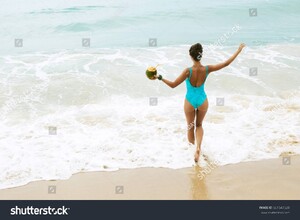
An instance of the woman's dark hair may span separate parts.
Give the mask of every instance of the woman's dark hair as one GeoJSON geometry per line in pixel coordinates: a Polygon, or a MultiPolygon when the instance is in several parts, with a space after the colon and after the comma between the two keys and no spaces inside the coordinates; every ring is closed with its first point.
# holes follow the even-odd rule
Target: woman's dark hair
{"type": "Polygon", "coordinates": [[[196,61],[200,61],[202,57],[203,49],[202,45],[199,43],[195,43],[197,44],[192,45],[189,50],[189,53],[192,58],[196,61]]]}

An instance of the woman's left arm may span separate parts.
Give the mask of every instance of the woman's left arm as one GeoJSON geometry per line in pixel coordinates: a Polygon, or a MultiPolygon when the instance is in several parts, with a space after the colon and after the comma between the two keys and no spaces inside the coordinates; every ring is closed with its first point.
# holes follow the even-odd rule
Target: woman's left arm
{"type": "MultiPolygon", "coordinates": [[[[189,72],[188,68],[186,68],[177,78],[174,82],[170,81],[166,79],[162,79],[163,82],[167,85],[172,88],[174,88],[181,84],[187,77],[189,72]]],[[[154,76],[157,78],[158,78],[158,76],[154,76]]]]}

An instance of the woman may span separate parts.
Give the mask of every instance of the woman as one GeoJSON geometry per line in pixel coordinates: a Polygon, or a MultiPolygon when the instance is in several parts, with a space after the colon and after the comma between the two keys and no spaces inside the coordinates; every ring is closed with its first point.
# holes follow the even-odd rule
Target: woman
{"type": "Polygon", "coordinates": [[[233,62],[245,46],[245,44],[240,44],[238,49],[229,59],[224,62],[214,65],[210,65],[204,66],[201,64],[201,60],[203,52],[203,49],[201,44],[198,43],[191,46],[189,53],[193,62],[193,66],[185,69],[182,73],[176,80],[172,82],[164,78],[160,75],[154,77],[162,81],[173,89],[182,83],[185,79],[186,83],[187,91],[184,104],[184,110],[186,118],[187,124],[187,134],[188,140],[191,144],[195,144],[195,116],[196,118],[196,151],[194,157],[195,162],[197,163],[199,159],[201,146],[203,135],[203,131],[202,122],[204,118],[208,108],[208,102],[206,94],[204,88],[204,84],[207,77],[209,73],[219,70],[227,66],[233,62]]]}

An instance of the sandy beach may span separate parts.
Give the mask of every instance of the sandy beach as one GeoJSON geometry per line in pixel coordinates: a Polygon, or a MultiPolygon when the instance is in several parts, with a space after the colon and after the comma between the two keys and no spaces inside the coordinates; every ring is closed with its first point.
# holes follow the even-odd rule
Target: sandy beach
{"type": "Polygon", "coordinates": [[[277,199],[287,200],[300,199],[300,191],[299,187],[300,179],[300,156],[292,156],[285,165],[282,158],[251,162],[247,162],[219,167],[204,171],[199,167],[195,167],[177,170],[161,168],[144,168],[128,170],[121,170],[113,172],[92,172],[75,174],[69,180],[47,181],[36,181],[20,187],[0,190],[0,200],[73,200],[77,199],[84,200],[133,200],[137,199],[156,200],[223,200],[256,199],[260,200],[277,199]]]}

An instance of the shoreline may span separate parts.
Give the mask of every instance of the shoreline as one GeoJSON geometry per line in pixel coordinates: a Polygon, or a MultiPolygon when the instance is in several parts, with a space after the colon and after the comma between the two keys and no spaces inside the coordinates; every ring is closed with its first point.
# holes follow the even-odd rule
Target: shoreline
{"type": "Polygon", "coordinates": [[[210,170],[204,170],[198,166],[180,169],[156,168],[145,168],[129,169],[107,172],[100,171],[79,173],[75,174],[68,180],[42,181],[35,181],[23,186],[5,189],[0,190],[0,200],[145,200],[245,200],[267,200],[272,199],[291,200],[300,199],[300,192],[299,188],[300,176],[300,155],[290,156],[290,163],[284,164],[283,158],[270,159],[258,161],[227,165],[214,168],[210,170]]]}

